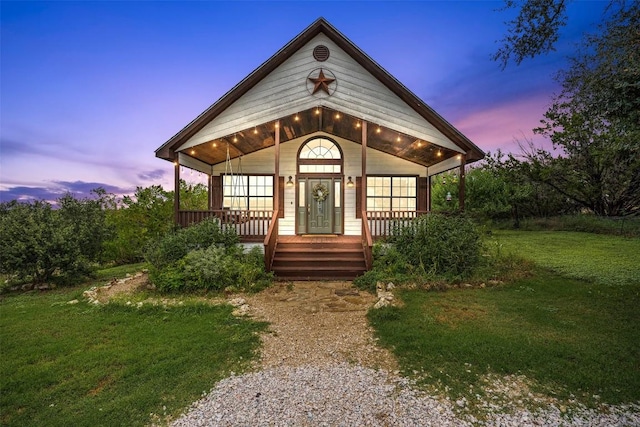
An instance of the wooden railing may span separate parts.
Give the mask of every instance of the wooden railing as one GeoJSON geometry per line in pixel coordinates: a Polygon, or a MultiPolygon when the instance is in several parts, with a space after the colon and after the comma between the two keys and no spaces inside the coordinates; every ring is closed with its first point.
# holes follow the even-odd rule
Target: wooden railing
{"type": "Polygon", "coordinates": [[[367,214],[364,210],[361,215],[362,221],[362,229],[361,233],[362,243],[364,253],[366,270],[370,270],[372,267],[373,258],[372,251],[373,241],[367,218],[367,214]]]}
{"type": "Polygon", "coordinates": [[[213,210],[191,211],[180,210],[178,214],[178,224],[183,227],[198,223],[207,218],[214,217],[218,219],[223,229],[234,229],[243,242],[261,242],[267,235],[269,229],[273,222],[273,210],[213,210]]]}
{"type": "Polygon", "coordinates": [[[419,216],[428,213],[425,211],[367,211],[363,213],[362,217],[367,219],[367,224],[373,239],[379,239],[389,237],[396,226],[407,226],[411,221],[419,216]]]}
{"type": "Polygon", "coordinates": [[[264,254],[265,268],[267,272],[271,271],[278,235],[278,221],[279,223],[278,212],[277,208],[273,213],[270,225],[264,239],[264,254]]]}

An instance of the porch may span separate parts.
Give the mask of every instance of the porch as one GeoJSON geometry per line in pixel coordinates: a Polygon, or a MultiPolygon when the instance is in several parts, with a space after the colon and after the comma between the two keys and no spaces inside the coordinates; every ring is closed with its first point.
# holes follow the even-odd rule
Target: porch
{"type": "Polygon", "coordinates": [[[278,210],[181,210],[177,217],[180,226],[185,227],[195,224],[207,218],[216,218],[220,223],[223,230],[235,230],[242,243],[264,243],[265,265],[267,271],[273,271],[279,278],[293,280],[329,279],[350,280],[370,269],[372,265],[372,255],[371,251],[374,241],[391,237],[394,227],[406,225],[419,216],[429,213],[425,211],[362,211],[361,235],[315,234],[289,235],[278,235],[278,210]]]}

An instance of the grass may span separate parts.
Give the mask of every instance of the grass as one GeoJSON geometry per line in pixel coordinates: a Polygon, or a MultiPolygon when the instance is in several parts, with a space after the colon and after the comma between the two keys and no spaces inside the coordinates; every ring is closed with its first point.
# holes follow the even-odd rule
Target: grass
{"type": "Polygon", "coordinates": [[[504,249],[529,258],[538,265],[533,276],[493,288],[427,292],[419,290],[404,290],[399,294],[404,306],[370,311],[369,318],[382,344],[394,351],[405,375],[416,376],[422,385],[455,397],[464,396],[471,401],[483,392],[487,378],[493,375],[525,375],[536,391],[568,401],[574,398],[587,405],[640,402],[640,284],[637,257],[640,242],[618,237],[565,232],[498,232],[497,237],[504,249]]]}
{"type": "MultiPolygon", "coordinates": [[[[167,416],[175,416],[232,371],[238,372],[247,369],[259,346],[257,331],[264,329],[264,324],[233,317],[229,306],[212,306],[193,302],[170,308],[146,306],[135,308],[120,304],[92,306],[82,301],[81,293],[84,288],[75,287],[42,293],[34,292],[5,296],[0,303],[1,316],[0,405],[2,412],[0,423],[4,426],[45,425],[49,426],[144,425],[161,421],[167,416]],[[68,304],[73,299],[79,299],[80,303],[68,304]]],[[[112,277],[113,270],[104,277],[112,277]]]]}
{"type": "Polygon", "coordinates": [[[640,238],[624,238],[615,236],[576,232],[537,231],[498,231],[493,234],[505,251],[530,259],[540,266],[554,271],[564,276],[583,280],[592,281],[605,285],[627,285],[640,284],[640,238]]]}
{"type": "MultiPolygon", "coordinates": [[[[520,230],[535,231],[574,231],[603,234],[617,235],[631,237],[640,237],[640,217],[600,217],[595,215],[585,214],[576,214],[552,217],[528,218],[520,220],[520,230]]],[[[495,227],[503,229],[513,229],[513,220],[502,220],[495,223],[495,227]]]]}
{"type": "Polygon", "coordinates": [[[103,281],[108,280],[114,278],[124,277],[128,274],[133,274],[147,268],[147,264],[143,262],[142,263],[130,264],[122,265],[101,269],[96,272],[96,281],[103,281]]]}

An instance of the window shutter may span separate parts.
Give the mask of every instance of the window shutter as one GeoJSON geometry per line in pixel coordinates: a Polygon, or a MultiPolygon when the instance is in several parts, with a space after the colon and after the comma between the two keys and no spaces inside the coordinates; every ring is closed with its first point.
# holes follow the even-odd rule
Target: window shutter
{"type": "Polygon", "coordinates": [[[211,176],[211,193],[210,197],[211,197],[210,205],[212,210],[218,210],[222,209],[222,199],[223,199],[222,195],[223,191],[222,184],[222,177],[218,175],[211,176]]]}
{"type": "Polygon", "coordinates": [[[356,191],[355,210],[356,218],[361,218],[362,209],[362,205],[361,201],[362,197],[362,177],[356,177],[355,181],[356,185],[356,191]]]}
{"type": "Polygon", "coordinates": [[[428,181],[428,177],[418,177],[418,182],[417,205],[417,209],[420,211],[427,211],[428,181]]]}
{"type": "Polygon", "coordinates": [[[279,182],[279,203],[278,210],[279,208],[278,218],[284,218],[285,214],[284,209],[285,205],[284,200],[284,191],[285,185],[284,176],[280,176],[279,178],[278,176],[279,182]]]}

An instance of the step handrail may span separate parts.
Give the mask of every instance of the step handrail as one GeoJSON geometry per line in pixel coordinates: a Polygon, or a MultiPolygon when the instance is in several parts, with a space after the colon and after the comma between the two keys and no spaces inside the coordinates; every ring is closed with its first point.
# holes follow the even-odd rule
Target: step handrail
{"type": "Polygon", "coordinates": [[[279,210],[275,209],[272,216],[272,220],[264,240],[264,253],[265,269],[268,273],[272,271],[272,266],[278,235],[278,225],[279,217],[278,219],[279,210]]]}
{"type": "Polygon", "coordinates": [[[362,222],[362,242],[365,260],[365,264],[367,271],[372,269],[372,251],[373,241],[370,229],[367,215],[367,211],[363,210],[361,216],[362,222]]]}

